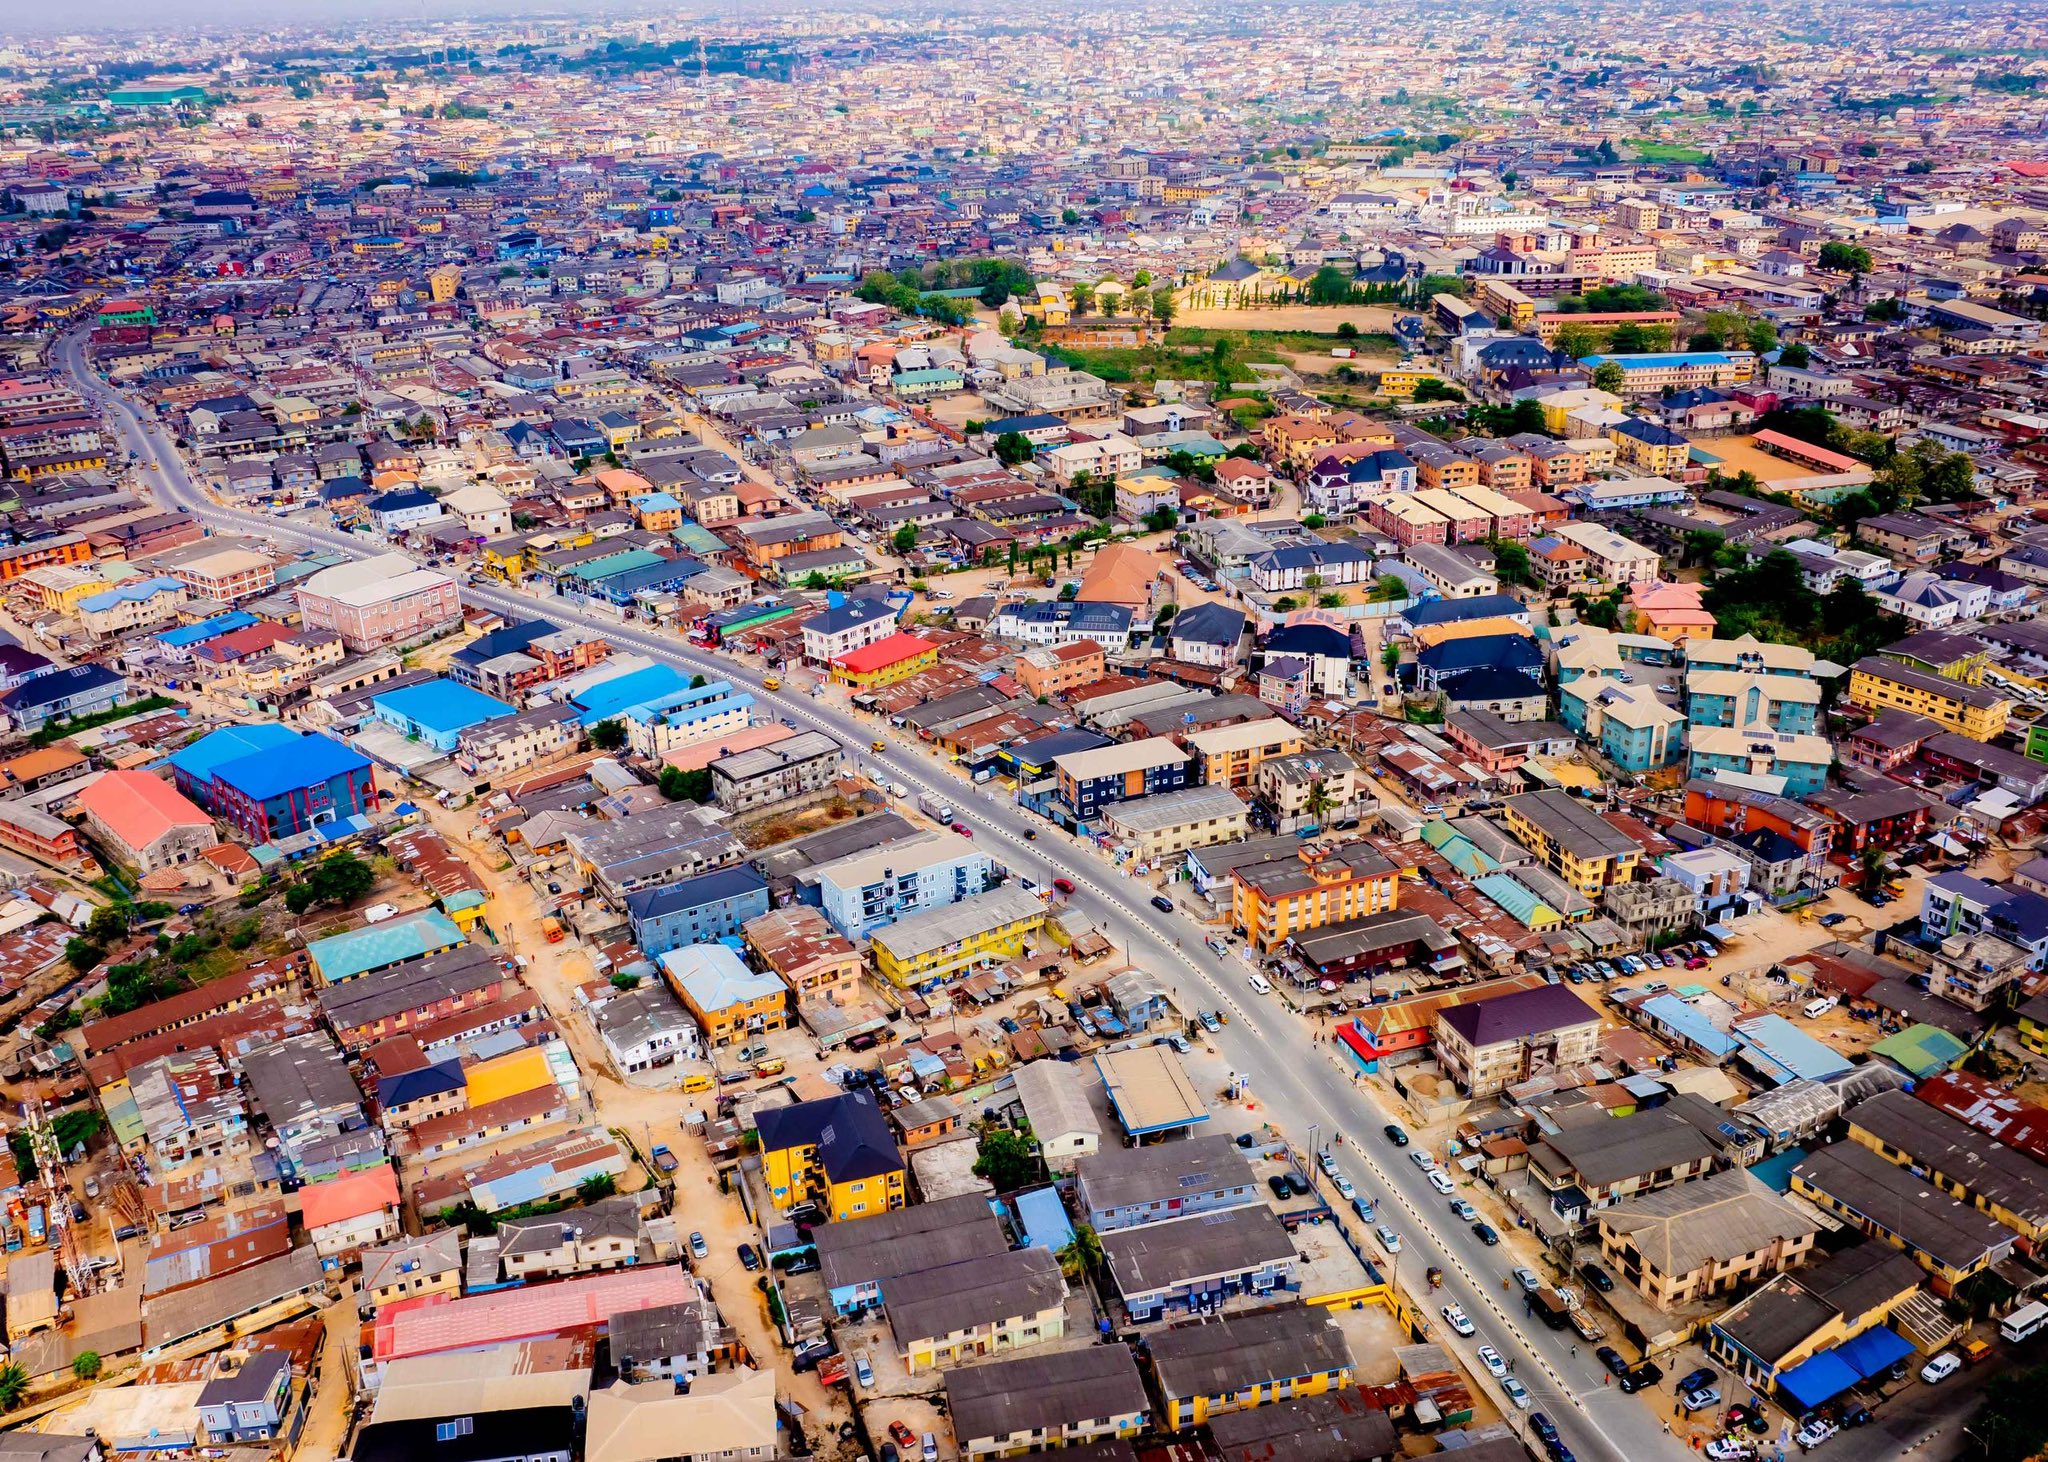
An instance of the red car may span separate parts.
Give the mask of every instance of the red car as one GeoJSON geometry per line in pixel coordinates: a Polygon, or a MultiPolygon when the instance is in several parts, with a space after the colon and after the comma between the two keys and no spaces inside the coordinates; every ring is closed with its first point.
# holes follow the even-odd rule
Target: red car
{"type": "Polygon", "coordinates": [[[916,1441],[915,1435],[905,1423],[899,1419],[890,1421],[888,1429],[890,1437],[901,1446],[908,1447],[915,1445],[916,1441]]]}
{"type": "Polygon", "coordinates": [[[1063,877],[1058,877],[1052,880],[1052,887],[1062,895],[1072,895],[1075,890],[1075,884],[1070,880],[1063,877]]]}
{"type": "Polygon", "coordinates": [[[963,836],[972,836],[972,832],[970,828],[963,823],[956,821],[950,825],[953,831],[963,836]]]}

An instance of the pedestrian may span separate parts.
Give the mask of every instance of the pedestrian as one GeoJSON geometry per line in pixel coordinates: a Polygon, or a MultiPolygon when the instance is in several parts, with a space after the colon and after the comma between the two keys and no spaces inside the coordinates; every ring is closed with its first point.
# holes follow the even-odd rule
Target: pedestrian
{"type": "Polygon", "coordinates": [[[1671,1434],[1671,1427],[1668,1421],[1662,1423],[1663,1432],[1667,1435],[1671,1434]]]}

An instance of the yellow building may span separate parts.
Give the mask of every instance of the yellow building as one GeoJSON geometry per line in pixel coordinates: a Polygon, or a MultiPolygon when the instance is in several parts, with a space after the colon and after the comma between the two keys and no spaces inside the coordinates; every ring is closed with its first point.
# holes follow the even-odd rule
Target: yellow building
{"type": "Polygon", "coordinates": [[[474,1109],[510,1097],[556,1085],[553,1067],[542,1047],[531,1046],[469,1066],[464,1072],[468,1107],[474,1109]]]}
{"type": "Polygon", "coordinates": [[[1428,378],[1441,379],[1440,374],[1434,370],[1410,367],[1390,367],[1380,372],[1378,388],[1381,395],[1391,399],[1406,399],[1413,396],[1417,387],[1422,380],[1428,378]]]}
{"type": "Polygon", "coordinates": [[[1301,1304],[1166,1330],[1150,1337],[1149,1351],[1169,1430],[1181,1432],[1204,1424],[1213,1416],[1304,1396],[1316,1395],[1352,1385],[1354,1372],[1350,1347],[1327,1309],[1301,1304]]]}
{"type": "Polygon", "coordinates": [[[2017,1035],[2022,1045],[2040,1055],[2048,1056],[2048,996],[2036,996],[2027,1000],[2017,1011],[2017,1035]]]}
{"type": "Polygon", "coordinates": [[[860,1218],[903,1207],[905,1164],[874,1094],[864,1090],[778,1107],[764,1106],[755,1112],[763,1175],[773,1206],[784,1212],[804,1202],[814,1203],[833,1221],[860,1218]]]}
{"type": "Polygon", "coordinates": [[[717,1047],[745,1041],[759,1034],[786,1028],[789,1022],[789,990],[779,977],[750,971],[735,952],[721,943],[690,945],[665,952],[659,958],[666,979],[700,1027],[706,1044],[717,1047]]]}
{"type": "MultiPolygon", "coordinates": [[[[2048,1231],[2048,1192],[2038,1180],[2014,1184],[2003,1170],[2009,1151],[1968,1125],[1902,1091],[1889,1091],[1861,1102],[1845,1114],[1849,1138],[1897,1167],[1907,1168],[1957,1200],[1967,1203],[2024,1239],[2030,1252],[2038,1250],[2048,1231]]],[[[2015,1163],[2013,1170],[2033,1175],[2033,1163],[2015,1163]]]]}
{"type": "Polygon", "coordinates": [[[1847,702],[1875,712],[1896,708],[1924,716],[1973,739],[1989,741],[2006,731],[2013,702],[1989,689],[1930,674],[1882,656],[1868,656],[1852,665],[1847,702]]]}
{"type": "Polygon", "coordinates": [[[1594,897],[1609,884],[1628,881],[1643,858],[1643,846],[1605,821],[1586,804],[1562,791],[1546,789],[1509,798],[1503,807],[1509,834],[1535,854],[1554,872],[1587,896],[1594,897]]]}
{"type": "Polygon", "coordinates": [[[876,689],[904,680],[936,664],[938,656],[937,647],[913,634],[898,633],[832,659],[830,670],[831,679],[860,691],[876,689]]]}
{"type": "Polygon", "coordinates": [[[870,949],[878,974],[898,988],[922,987],[977,966],[1002,963],[1023,953],[1029,935],[1045,925],[1046,906],[1035,896],[1007,885],[965,898],[956,903],[909,916],[873,933],[870,949]]]}
{"type": "Polygon", "coordinates": [[[1368,843],[1357,842],[1319,853],[1305,846],[1298,855],[1233,870],[1233,924],[1258,950],[1269,952],[1294,934],[1331,924],[1392,911],[1397,907],[1399,874],[1392,864],[1368,843]]]}
{"type": "Polygon", "coordinates": [[[1298,729],[1277,716],[1188,733],[1180,739],[1202,768],[1202,781],[1209,786],[1241,788],[1249,785],[1257,769],[1265,760],[1301,751],[1306,740],[1298,729]]]}
{"type": "Polygon", "coordinates": [[[441,265],[429,273],[428,282],[432,300],[438,304],[454,301],[461,282],[461,270],[455,264],[450,263],[441,265]]]}

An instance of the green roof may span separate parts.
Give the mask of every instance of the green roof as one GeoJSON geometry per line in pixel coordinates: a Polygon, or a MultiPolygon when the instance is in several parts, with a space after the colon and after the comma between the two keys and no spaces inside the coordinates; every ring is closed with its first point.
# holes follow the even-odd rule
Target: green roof
{"type": "Polygon", "coordinates": [[[1968,1045],[1948,1031],[1923,1023],[1912,1026],[1872,1045],[1872,1052],[1890,1060],[1916,1079],[1926,1077],[1953,1067],[1968,1053],[1968,1045]]]}

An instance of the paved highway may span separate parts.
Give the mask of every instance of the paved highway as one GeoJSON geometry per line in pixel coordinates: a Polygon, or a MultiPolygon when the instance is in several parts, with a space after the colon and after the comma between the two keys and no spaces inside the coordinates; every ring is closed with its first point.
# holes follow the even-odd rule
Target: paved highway
{"type": "MultiPolygon", "coordinates": [[[[1418,1168],[1380,1136],[1388,1115],[1315,1044],[1313,1029],[1274,999],[1253,994],[1241,963],[1212,956],[1192,922],[1151,908],[1149,885],[1117,875],[1098,854],[986,789],[971,787],[884,731],[885,751],[852,753],[888,779],[950,801],[983,846],[1015,870],[1043,878],[1052,868],[1077,883],[1073,903],[1096,915],[1130,961],[1164,978],[1190,1010],[1221,1007],[1232,1019],[1212,1039],[1272,1122],[1300,1149],[1313,1123],[1324,1137],[1344,1133],[1339,1165],[1404,1241],[1396,1277],[1431,1321],[1434,1338],[1460,1350],[1477,1381],[1525,1433],[1527,1413],[1516,1413],[1472,1356],[1479,1343],[1495,1345],[1578,1458],[1614,1462],[1681,1457],[1688,1450],[1664,1430],[1657,1399],[1629,1398],[1604,1385],[1590,1347],[1523,1317],[1519,1289],[1504,1289],[1511,1253],[1482,1245],[1418,1168]],[[1479,1329],[1471,1340],[1458,1340],[1437,1312],[1455,1300],[1479,1329]],[[1430,1293],[1423,1275],[1432,1264],[1446,1271],[1443,1289],[1430,1293]]],[[[213,525],[297,546],[365,556],[385,546],[330,529],[224,507],[194,484],[170,434],[96,381],[83,360],[80,335],[60,340],[57,359],[82,387],[102,392],[112,421],[144,467],[143,480],[165,504],[190,509],[213,525]]],[[[826,732],[855,750],[869,745],[880,723],[860,720],[824,700],[763,690],[756,671],[679,639],[562,603],[484,587],[464,586],[469,598],[507,616],[537,616],[603,634],[613,645],[693,671],[742,683],[794,723],[826,732]]],[[[1378,1247],[1370,1233],[1359,1232],[1368,1254],[1378,1247]]]]}

